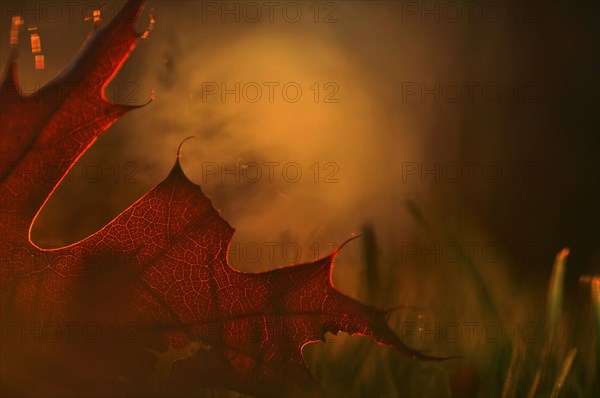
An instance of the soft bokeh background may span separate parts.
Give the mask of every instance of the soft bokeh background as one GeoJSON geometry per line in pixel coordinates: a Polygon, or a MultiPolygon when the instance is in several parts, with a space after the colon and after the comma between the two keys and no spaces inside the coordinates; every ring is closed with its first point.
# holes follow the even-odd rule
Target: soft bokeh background
{"type": "MultiPolygon", "coordinates": [[[[423,309],[401,309],[390,320],[411,344],[438,355],[465,354],[466,360],[436,364],[413,363],[359,338],[331,337],[332,344],[310,345],[305,352],[311,368],[321,383],[350,395],[471,395],[500,388],[485,364],[499,362],[500,381],[508,365],[501,343],[482,335],[482,326],[495,321],[514,344],[514,330],[543,324],[548,282],[555,255],[565,246],[571,249],[565,276],[566,311],[574,319],[586,318],[590,311],[589,286],[579,277],[599,273],[600,142],[598,132],[598,4],[594,2],[400,2],[372,1],[279,3],[270,17],[266,3],[178,1],[149,1],[138,27],[146,28],[150,8],[157,23],[107,90],[107,96],[118,102],[145,103],[154,91],[154,102],[125,116],[108,130],[80,161],[46,205],[33,227],[32,238],[41,246],[54,247],[82,239],[104,225],[168,174],[180,142],[189,135],[197,138],[184,144],[182,165],[187,174],[202,187],[236,230],[230,263],[240,270],[257,271],[316,258],[357,232],[366,236],[344,249],[335,268],[334,282],[342,292],[382,307],[413,305],[423,309]],[[404,330],[409,322],[425,322],[425,329],[457,322],[464,336],[455,340],[414,337],[404,330]],[[252,103],[252,87],[236,103],[234,95],[207,94],[205,87],[224,84],[229,88],[254,82],[262,87],[262,99],[252,103]],[[291,82],[303,89],[299,102],[284,100],[281,86],[291,82]],[[478,324],[476,339],[468,339],[466,323],[478,324]],[[277,82],[272,102],[265,82],[277,82]],[[470,255],[456,258],[456,244],[470,255]],[[269,178],[269,162],[275,162],[273,178],[269,178]],[[257,5],[263,16],[253,23],[257,5]],[[258,163],[263,178],[253,178],[258,163]],[[439,97],[424,91],[437,87],[439,97]],[[437,175],[420,173],[438,167],[437,175]],[[297,168],[303,175],[293,182],[297,168]],[[457,165],[462,177],[454,180],[457,165]],[[454,100],[457,86],[462,95],[454,100]]],[[[4,65],[8,51],[8,32],[12,15],[22,14],[27,26],[37,26],[45,59],[45,70],[35,70],[25,28],[21,33],[20,72],[24,92],[46,83],[68,63],[92,28],[84,19],[100,2],[2,1],[0,53],[4,65]]],[[[583,371],[577,380],[585,393],[599,389],[583,371]]],[[[105,23],[124,2],[102,2],[105,23]]],[[[541,345],[541,336],[534,332],[533,344],[541,345]]]]}

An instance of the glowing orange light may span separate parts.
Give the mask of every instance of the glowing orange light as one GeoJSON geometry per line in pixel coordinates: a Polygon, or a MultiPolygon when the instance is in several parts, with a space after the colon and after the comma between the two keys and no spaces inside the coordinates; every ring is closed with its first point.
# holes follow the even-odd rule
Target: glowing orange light
{"type": "Polygon", "coordinates": [[[23,24],[23,21],[20,16],[15,16],[12,18],[12,22],[10,34],[10,44],[15,46],[18,42],[18,34],[19,26],[23,24]]]}
{"type": "Polygon", "coordinates": [[[32,53],[37,53],[41,52],[41,42],[39,34],[35,33],[33,34],[31,34],[31,47],[32,53]]]}
{"type": "Polygon", "coordinates": [[[36,55],[35,58],[35,69],[37,70],[44,69],[45,65],[44,60],[44,55],[36,55]]]}
{"type": "Polygon", "coordinates": [[[101,19],[101,10],[99,9],[95,10],[93,10],[92,17],[85,17],[84,19],[85,21],[89,21],[92,20],[95,25],[99,23],[101,19]]]}
{"type": "Polygon", "coordinates": [[[153,28],[155,23],[155,20],[152,14],[153,9],[151,9],[149,15],[149,24],[147,28],[143,33],[141,37],[142,39],[146,39],[148,37],[149,33],[153,28]]]}

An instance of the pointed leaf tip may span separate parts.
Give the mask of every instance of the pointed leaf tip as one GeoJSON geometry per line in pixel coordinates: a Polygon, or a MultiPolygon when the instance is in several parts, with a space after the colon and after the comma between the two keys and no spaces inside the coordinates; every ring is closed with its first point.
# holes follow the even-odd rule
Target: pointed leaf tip
{"type": "Polygon", "coordinates": [[[363,236],[360,234],[352,234],[354,235],[347,239],[333,251],[330,255],[330,257],[334,258],[340,253],[342,248],[348,244],[350,242],[363,236]]]}
{"type": "Polygon", "coordinates": [[[177,152],[177,160],[178,162],[181,156],[181,152],[183,144],[187,141],[191,139],[197,138],[194,136],[188,136],[179,144],[177,152]]]}
{"type": "MultiPolygon", "coordinates": [[[[190,136],[182,140],[178,147],[176,157],[175,163],[169,175],[169,176],[174,175],[176,175],[183,178],[194,185],[185,174],[181,166],[180,160],[182,151],[183,144],[189,140],[195,138],[195,136],[190,136]]],[[[168,177],[167,180],[169,179],[168,177]]]]}
{"type": "MultiPolygon", "coordinates": [[[[126,21],[129,26],[135,31],[135,25],[137,22],[138,18],[142,11],[147,0],[128,0],[126,4],[122,8],[117,15],[110,23],[117,23],[121,20],[126,21]]],[[[144,32],[139,33],[135,33],[140,37],[144,32]]]]}

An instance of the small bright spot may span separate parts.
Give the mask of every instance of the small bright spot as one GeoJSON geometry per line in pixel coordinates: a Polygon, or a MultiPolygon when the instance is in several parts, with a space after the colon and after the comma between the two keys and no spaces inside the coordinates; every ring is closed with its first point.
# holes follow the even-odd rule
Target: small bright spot
{"type": "Polygon", "coordinates": [[[93,12],[92,17],[86,17],[85,16],[84,21],[88,21],[92,20],[95,25],[99,23],[101,19],[101,10],[99,9],[95,9],[97,10],[93,10],[93,12]]]}
{"type": "Polygon", "coordinates": [[[37,70],[44,69],[45,67],[44,59],[44,55],[36,55],[35,58],[35,69],[37,70]]]}
{"type": "Polygon", "coordinates": [[[39,34],[35,33],[34,33],[32,34],[31,35],[31,49],[33,54],[41,52],[41,42],[39,34]]]}
{"type": "Polygon", "coordinates": [[[15,16],[12,18],[12,22],[10,34],[10,44],[15,46],[18,42],[18,34],[19,26],[23,24],[23,21],[20,16],[15,16]]]}

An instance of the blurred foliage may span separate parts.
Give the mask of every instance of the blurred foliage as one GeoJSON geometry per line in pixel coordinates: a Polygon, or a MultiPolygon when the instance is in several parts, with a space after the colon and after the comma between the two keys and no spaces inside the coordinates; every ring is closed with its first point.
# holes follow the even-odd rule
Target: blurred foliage
{"type": "MultiPolygon", "coordinates": [[[[499,396],[504,397],[587,397],[600,396],[599,384],[596,377],[599,368],[600,298],[600,277],[582,276],[580,288],[589,290],[589,308],[582,308],[566,316],[563,302],[565,269],[567,265],[568,250],[564,249],[557,255],[549,283],[546,308],[533,308],[540,315],[546,314],[542,327],[532,333],[532,338],[512,339],[506,333],[494,344],[488,344],[481,355],[439,363],[417,362],[408,359],[393,351],[375,345],[368,339],[338,335],[333,342],[314,349],[304,350],[307,361],[316,378],[329,390],[341,397],[482,397],[499,396]]],[[[363,241],[366,291],[369,299],[381,305],[377,297],[394,297],[393,272],[401,272],[393,261],[399,257],[392,249],[384,259],[375,248],[374,229],[369,225],[363,232],[365,237],[363,241]],[[372,275],[380,275],[375,283],[372,275]],[[382,267],[375,270],[367,268],[375,266],[382,267]]],[[[504,325],[502,315],[512,300],[496,295],[479,271],[480,265],[465,257],[461,259],[462,269],[458,269],[459,278],[473,282],[464,284],[465,289],[475,289],[480,304],[491,318],[504,325]]],[[[456,354],[456,345],[445,341],[442,337],[423,349],[450,355],[456,354]]],[[[421,319],[426,316],[427,311],[408,310],[403,319],[421,319]]],[[[433,233],[415,206],[412,212],[428,233],[433,233]]],[[[438,300],[452,300],[452,298],[440,296],[438,300]]]]}
{"type": "MultiPolygon", "coordinates": [[[[430,338],[439,331],[422,329],[419,324],[434,324],[439,315],[425,308],[402,306],[394,309],[399,315],[390,317],[390,324],[397,327],[398,334],[409,344],[434,355],[464,355],[464,358],[440,362],[413,361],[386,347],[376,345],[366,337],[328,334],[325,343],[308,345],[303,351],[308,365],[315,377],[332,396],[347,397],[537,397],[589,397],[600,396],[600,388],[596,376],[600,367],[599,357],[600,325],[600,276],[581,276],[579,289],[586,290],[588,306],[569,313],[565,309],[565,296],[564,279],[569,252],[564,248],[557,256],[549,280],[545,308],[535,307],[535,303],[518,303],[522,307],[533,306],[533,311],[544,321],[529,331],[522,330],[519,338],[505,332],[490,344],[463,339],[430,338]],[[420,333],[430,334],[429,338],[421,338],[420,333]],[[407,325],[415,325],[415,330],[407,329],[407,325]],[[466,352],[456,352],[458,347],[466,352]]],[[[396,277],[404,271],[398,247],[379,248],[374,225],[364,225],[362,232],[362,290],[356,294],[370,303],[381,308],[395,308],[389,300],[397,295],[398,286],[396,277]]],[[[483,275],[481,265],[468,256],[460,256],[460,267],[453,268],[453,278],[457,278],[463,291],[450,298],[441,293],[433,295],[440,301],[451,301],[471,290],[487,320],[491,320],[506,330],[510,329],[506,314],[515,311],[513,293],[492,288],[492,283],[501,284],[500,278],[490,280],[483,275]]],[[[409,208],[425,234],[431,238],[439,237],[439,232],[427,222],[416,205],[409,203],[409,208]]],[[[211,389],[199,391],[196,397],[248,397],[235,392],[211,389]]],[[[162,355],[162,376],[168,377],[169,362],[181,353],[162,355]]],[[[454,239],[451,235],[444,232],[445,238],[454,239]]],[[[531,292],[526,291],[522,297],[527,297],[531,292]]]]}

